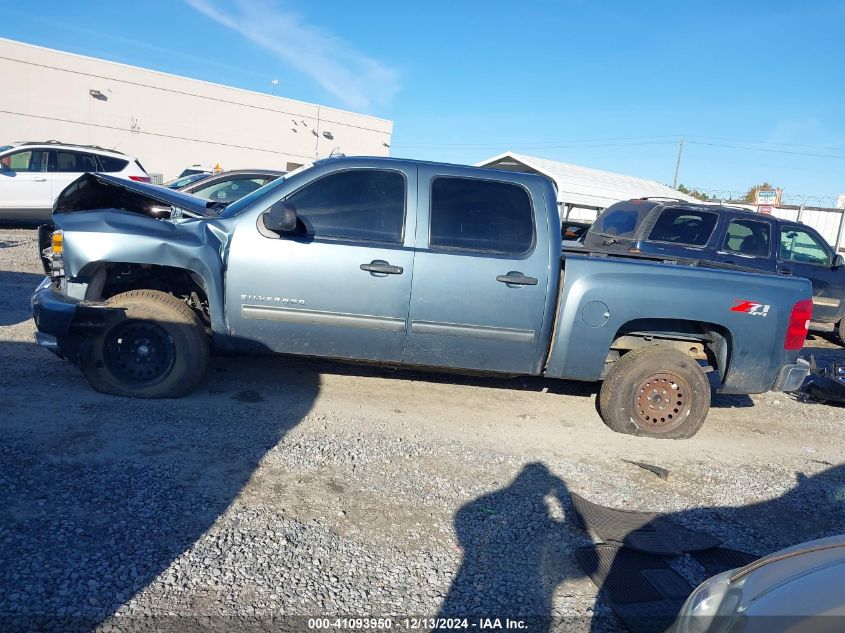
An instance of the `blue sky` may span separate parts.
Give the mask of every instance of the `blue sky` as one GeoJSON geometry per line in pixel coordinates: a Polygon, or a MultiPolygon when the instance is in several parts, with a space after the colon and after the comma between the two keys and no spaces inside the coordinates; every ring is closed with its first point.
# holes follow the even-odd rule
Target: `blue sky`
{"type": "Polygon", "coordinates": [[[679,137],[686,137],[680,182],[705,189],[739,190],[766,179],[783,188],[787,196],[831,197],[845,192],[845,40],[845,1],[592,2],[587,0],[528,2],[452,0],[421,3],[392,1],[186,0],[136,2],[40,0],[37,11],[3,6],[0,36],[258,91],[269,92],[272,79],[279,79],[279,95],[368,113],[395,120],[392,155],[471,163],[508,150],[651,178],[671,184],[679,137]]]}

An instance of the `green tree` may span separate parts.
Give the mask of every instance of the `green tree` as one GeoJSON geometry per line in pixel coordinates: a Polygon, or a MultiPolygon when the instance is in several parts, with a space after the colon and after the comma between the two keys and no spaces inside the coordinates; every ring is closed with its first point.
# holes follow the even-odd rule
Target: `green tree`
{"type": "Polygon", "coordinates": [[[709,200],[710,198],[707,194],[699,191],[693,188],[689,188],[682,184],[679,184],[677,190],[682,193],[696,198],[700,200],[709,200]]]}

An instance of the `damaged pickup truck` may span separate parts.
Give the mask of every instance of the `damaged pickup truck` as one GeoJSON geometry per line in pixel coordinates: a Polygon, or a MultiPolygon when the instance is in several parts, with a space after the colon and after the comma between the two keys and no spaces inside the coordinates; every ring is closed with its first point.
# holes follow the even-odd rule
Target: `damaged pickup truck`
{"type": "Polygon", "coordinates": [[[708,413],[712,389],[706,372],[715,372],[720,392],[733,394],[798,389],[808,369],[798,358],[812,307],[809,281],[584,252],[562,254],[556,195],[550,180],[536,175],[390,158],[337,157],[292,172],[227,206],[141,183],[88,173],[67,188],[56,201],[52,225],[41,230],[46,277],[32,299],[38,343],[78,365],[93,388],[106,393],[141,398],[178,397],[201,384],[211,348],[304,355],[397,365],[602,382],[598,402],[602,419],[614,431],[665,438],[694,436],[708,413]]]}

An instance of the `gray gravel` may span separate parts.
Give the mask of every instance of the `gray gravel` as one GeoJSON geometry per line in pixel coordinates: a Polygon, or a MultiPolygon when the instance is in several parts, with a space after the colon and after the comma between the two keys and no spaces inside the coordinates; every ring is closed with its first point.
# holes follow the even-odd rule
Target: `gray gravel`
{"type": "MultiPolygon", "coordinates": [[[[592,385],[422,375],[287,358],[216,357],[201,390],[179,401],[133,401],[93,393],[76,369],[33,345],[27,298],[40,279],[32,230],[4,229],[0,231],[0,599],[0,630],[269,630],[292,624],[280,616],[498,616],[553,618],[566,630],[616,630],[622,626],[574,561],[572,551],[592,540],[570,522],[569,490],[613,507],[665,512],[689,527],[714,532],[728,545],[759,554],[845,529],[844,408],[799,403],[785,394],[717,398],[710,418],[696,439],[662,443],[612,434],[597,418],[592,385]],[[625,460],[655,463],[671,471],[665,482],[625,460]]],[[[703,580],[703,570],[686,557],[671,563],[694,584],[703,580]]],[[[845,359],[841,349],[820,339],[807,351],[845,359]]]]}

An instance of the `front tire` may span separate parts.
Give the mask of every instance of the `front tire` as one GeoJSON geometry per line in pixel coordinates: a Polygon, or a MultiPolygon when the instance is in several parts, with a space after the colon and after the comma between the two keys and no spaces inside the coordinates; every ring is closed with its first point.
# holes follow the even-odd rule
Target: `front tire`
{"type": "Polygon", "coordinates": [[[110,306],[124,309],[124,317],[109,325],[105,331],[94,338],[90,352],[83,360],[81,366],[84,375],[94,389],[107,394],[139,398],[173,398],[185,395],[197,387],[204,377],[209,357],[209,343],[201,320],[185,302],[167,293],[151,290],[134,290],[111,297],[106,303],[110,306]]]}
{"type": "Polygon", "coordinates": [[[604,422],[613,430],[621,433],[665,439],[682,439],[694,436],[701,427],[709,411],[711,395],[709,382],[704,372],[695,360],[673,348],[658,344],[643,347],[627,353],[611,367],[601,387],[599,397],[599,411],[604,422]]]}
{"type": "Polygon", "coordinates": [[[845,347],[845,317],[839,321],[837,327],[837,331],[840,345],[845,347]]]}

